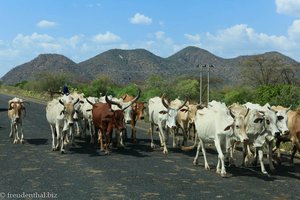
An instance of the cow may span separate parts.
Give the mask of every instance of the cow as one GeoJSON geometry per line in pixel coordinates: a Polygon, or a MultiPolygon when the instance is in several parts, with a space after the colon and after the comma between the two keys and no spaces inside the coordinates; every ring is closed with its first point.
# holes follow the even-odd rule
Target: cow
{"type": "MultiPolygon", "coordinates": [[[[189,118],[189,106],[188,108],[189,102],[187,102],[185,106],[184,106],[180,109],[178,111],[176,119],[177,128],[176,129],[176,134],[178,134],[178,130],[181,129],[183,134],[183,137],[182,146],[186,145],[188,137],[187,132],[188,132],[189,118]]],[[[170,106],[171,107],[179,107],[183,102],[177,98],[175,100],[171,101],[170,106]]],[[[176,147],[175,136],[175,132],[173,131],[173,145],[174,149],[176,147]]]]}
{"type": "Polygon", "coordinates": [[[246,134],[244,123],[244,116],[240,115],[236,116],[233,118],[230,114],[229,110],[224,103],[213,101],[209,102],[208,106],[198,110],[196,113],[195,126],[197,134],[195,142],[198,142],[197,151],[196,155],[193,162],[194,166],[198,164],[198,160],[200,149],[202,147],[203,158],[204,156],[205,169],[209,170],[210,168],[208,164],[206,156],[205,143],[214,143],[218,153],[218,161],[216,169],[216,172],[222,176],[222,177],[226,176],[226,171],[224,163],[224,157],[222,147],[226,146],[226,138],[235,136],[239,138],[243,142],[247,142],[248,138],[246,134]]]}
{"type": "Polygon", "coordinates": [[[19,142],[22,144],[24,143],[24,135],[23,131],[22,122],[26,112],[24,104],[24,101],[21,99],[16,97],[8,101],[9,108],[8,109],[8,116],[11,122],[11,128],[10,132],[9,137],[14,137],[13,143],[16,144],[19,142]],[[20,139],[19,137],[19,133],[21,137],[20,139]]]}
{"type": "MultiPolygon", "coordinates": [[[[125,121],[126,124],[130,124],[131,128],[131,139],[134,144],[137,140],[136,139],[136,126],[137,120],[144,120],[144,112],[146,107],[146,103],[148,102],[137,101],[131,105],[132,109],[130,113],[130,115],[131,119],[129,121],[125,121]]],[[[123,102],[129,102],[133,100],[134,98],[133,96],[126,94],[122,96],[123,102]]]]}
{"type": "Polygon", "coordinates": [[[46,108],[46,117],[51,129],[52,137],[52,149],[53,151],[58,150],[60,145],[60,150],[62,154],[65,152],[64,145],[65,139],[66,141],[68,136],[67,133],[68,130],[70,135],[73,133],[74,117],[75,119],[77,114],[74,109],[75,105],[79,102],[79,99],[75,100],[74,101],[72,97],[64,95],[64,96],[58,99],[52,99],[54,100],[48,102],[46,108]]]}
{"type": "MultiPolygon", "coordinates": [[[[106,103],[99,102],[97,103],[93,103],[86,99],[92,106],[92,117],[94,126],[98,129],[98,137],[101,151],[105,151],[105,154],[109,154],[110,138],[111,135],[114,127],[116,129],[120,132],[121,141],[121,145],[124,146],[122,139],[122,134],[125,129],[124,122],[124,111],[127,107],[122,108],[120,104],[109,99],[107,95],[106,94],[105,99],[106,103]],[[112,105],[114,105],[118,106],[120,110],[114,110],[112,109],[112,105]],[[104,145],[103,142],[103,137],[104,139],[104,145]]],[[[130,104],[127,106],[131,106],[130,104]]]]}
{"type": "Polygon", "coordinates": [[[176,127],[176,118],[179,110],[185,106],[187,102],[187,97],[183,104],[173,108],[166,101],[164,95],[161,97],[154,97],[149,99],[148,107],[149,111],[150,130],[151,140],[151,148],[155,148],[154,141],[153,143],[153,138],[154,126],[158,126],[159,132],[160,141],[163,148],[163,153],[167,155],[168,151],[166,144],[165,135],[165,130],[170,131],[168,130],[174,131],[176,127]]]}
{"type": "Polygon", "coordinates": [[[198,104],[189,104],[188,107],[189,112],[188,113],[188,137],[190,140],[191,136],[191,129],[193,129],[193,140],[195,140],[196,133],[195,128],[195,119],[197,108],[198,107],[202,105],[198,104]]]}
{"type": "Polygon", "coordinates": [[[273,151],[274,152],[278,149],[277,158],[280,164],[280,151],[279,147],[281,142],[292,142],[292,152],[290,160],[290,163],[293,164],[294,162],[294,157],[297,151],[300,152],[300,108],[299,108],[294,111],[289,109],[292,107],[286,108],[280,106],[276,106],[271,108],[278,111],[279,112],[286,113],[287,111],[287,117],[289,133],[283,134],[276,138],[275,148],[274,146],[273,151]]]}
{"type": "MultiPolygon", "coordinates": [[[[256,123],[256,125],[248,125],[249,127],[247,131],[247,134],[249,138],[249,144],[253,144],[255,148],[255,159],[254,163],[256,166],[257,160],[258,158],[260,163],[261,168],[261,172],[264,174],[268,174],[268,173],[265,169],[263,161],[263,147],[266,143],[268,151],[267,154],[270,168],[271,172],[275,170],[272,160],[272,145],[274,138],[280,135],[280,131],[278,127],[281,122],[279,122],[281,118],[277,116],[275,111],[270,108],[269,104],[260,107],[256,105],[252,107],[250,102],[244,105],[252,110],[256,116],[258,116],[257,112],[261,113],[261,117],[258,117],[258,119],[254,119],[254,123],[256,123]],[[255,126],[261,127],[261,131],[257,132],[257,128],[252,128],[255,126]],[[256,109],[251,109],[252,108],[250,107],[254,108],[256,109]]],[[[250,122],[248,123],[253,124],[251,120],[250,122]]]]}
{"type": "Polygon", "coordinates": [[[89,128],[90,142],[91,144],[95,144],[94,143],[95,130],[92,117],[92,106],[86,99],[93,103],[98,103],[99,101],[100,100],[96,97],[88,97],[82,101],[80,109],[83,117],[83,132],[82,136],[83,138],[86,134],[86,130],[87,126],[89,128]]]}

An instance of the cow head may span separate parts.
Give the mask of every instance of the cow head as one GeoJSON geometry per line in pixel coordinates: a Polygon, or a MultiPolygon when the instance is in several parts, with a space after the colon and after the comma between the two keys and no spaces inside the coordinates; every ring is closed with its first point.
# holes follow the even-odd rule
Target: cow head
{"type": "MultiPolygon", "coordinates": [[[[287,114],[287,113],[291,108],[290,106],[288,109],[275,111],[276,110],[272,110],[276,113],[277,119],[277,124],[276,124],[279,130],[281,135],[287,135],[289,134],[289,130],[287,126],[288,119],[287,114]]],[[[275,136],[277,137],[280,135],[275,136]]]]}
{"type": "Polygon", "coordinates": [[[239,114],[241,113],[236,114],[230,110],[230,115],[233,117],[234,121],[234,122],[232,126],[233,130],[233,134],[241,140],[239,141],[246,142],[248,141],[248,137],[246,133],[246,124],[245,119],[247,116],[249,112],[249,109],[247,109],[247,111],[245,115],[239,114]]]}
{"type": "Polygon", "coordinates": [[[163,115],[165,115],[164,116],[166,120],[166,125],[168,128],[175,129],[176,127],[176,120],[178,112],[178,111],[184,107],[188,100],[187,98],[186,98],[184,103],[178,107],[176,108],[172,108],[168,105],[170,104],[166,102],[164,95],[163,94],[162,99],[161,97],[162,103],[167,110],[160,111],[159,113],[163,115]]]}
{"type": "Polygon", "coordinates": [[[146,106],[145,107],[146,102],[136,102],[132,105],[133,113],[134,111],[137,117],[137,119],[142,120],[144,120],[144,114],[146,106]]]}
{"type": "Polygon", "coordinates": [[[270,139],[268,140],[272,140],[275,137],[281,134],[277,126],[277,123],[278,119],[275,112],[272,110],[268,109],[263,112],[260,111],[263,115],[264,128],[266,132],[270,135],[270,139]]]}
{"type": "Polygon", "coordinates": [[[9,103],[8,114],[10,118],[11,119],[13,124],[18,123],[20,121],[23,109],[25,111],[24,101],[23,100],[18,98],[15,98],[9,101],[9,103]]]}
{"type": "Polygon", "coordinates": [[[73,125],[74,121],[74,118],[78,118],[76,111],[74,107],[79,101],[79,99],[78,99],[74,101],[70,99],[66,100],[67,99],[60,99],[59,102],[62,106],[63,104],[63,109],[60,114],[63,115],[64,118],[66,122],[65,124],[67,127],[64,127],[64,130],[68,129],[66,128],[73,125]]]}

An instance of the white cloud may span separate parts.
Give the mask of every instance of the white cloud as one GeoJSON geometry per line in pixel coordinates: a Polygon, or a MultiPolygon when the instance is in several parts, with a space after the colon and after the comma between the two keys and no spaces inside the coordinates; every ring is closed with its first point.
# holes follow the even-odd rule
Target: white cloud
{"type": "Polygon", "coordinates": [[[57,26],[57,23],[55,22],[50,21],[46,20],[42,20],[36,24],[38,27],[43,28],[51,28],[57,26]]]}
{"type": "Polygon", "coordinates": [[[95,38],[93,38],[95,42],[103,43],[116,42],[120,40],[121,39],[120,36],[119,36],[108,31],[106,33],[102,34],[101,33],[95,36],[93,37],[95,38]]]}
{"type": "Polygon", "coordinates": [[[295,41],[300,42],[300,20],[295,20],[289,28],[288,30],[288,34],[291,40],[295,41]]]}
{"type": "Polygon", "coordinates": [[[130,19],[130,23],[135,24],[139,24],[148,25],[152,23],[152,19],[142,14],[138,13],[137,13],[131,18],[130,19]]]}
{"type": "Polygon", "coordinates": [[[200,40],[200,35],[198,34],[193,35],[189,34],[184,34],[184,37],[189,40],[193,42],[199,42],[200,40]]]}
{"type": "Polygon", "coordinates": [[[276,8],[277,12],[281,14],[286,14],[291,16],[300,17],[300,1],[298,0],[275,0],[276,8]]]}

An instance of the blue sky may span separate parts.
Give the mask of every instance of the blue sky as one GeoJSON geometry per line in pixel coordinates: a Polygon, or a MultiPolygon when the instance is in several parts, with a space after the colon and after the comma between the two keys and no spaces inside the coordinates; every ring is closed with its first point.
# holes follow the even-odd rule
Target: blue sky
{"type": "Polygon", "coordinates": [[[188,46],[195,46],[205,49],[218,56],[225,58],[231,58],[241,55],[250,55],[262,53],[269,51],[278,51],[300,62],[300,0],[156,0],[0,0],[0,11],[1,15],[0,22],[0,77],[16,66],[32,60],[41,53],[55,53],[62,54],[76,62],[80,62],[113,48],[126,49],[144,48],[161,57],[167,57],[188,46]]]}

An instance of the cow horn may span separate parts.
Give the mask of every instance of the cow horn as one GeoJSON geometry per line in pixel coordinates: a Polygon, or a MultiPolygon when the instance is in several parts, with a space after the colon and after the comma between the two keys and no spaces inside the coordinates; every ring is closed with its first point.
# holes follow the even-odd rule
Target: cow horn
{"type": "Polygon", "coordinates": [[[248,114],[250,110],[251,109],[247,108],[247,111],[244,117],[246,117],[248,114]]]}
{"type": "Polygon", "coordinates": [[[235,116],[231,109],[229,109],[230,113],[230,115],[233,117],[231,118],[235,118],[235,116]]]}
{"type": "Polygon", "coordinates": [[[60,99],[59,98],[59,103],[63,105],[64,107],[64,102],[60,99]]]}
{"type": "Polygon", "coordinates": [[[116,105],[121,109],[122,109],[122,106],[118,103],[109,99],[106,93],[105,98],[106,102],[111,104],[116,105]]]}
{"type": "Polygon", "coordinates": [[[72,104],[74,105],[78,103],[79,102],[79,98],[72,104]]]}
{"type": "Polygon", "coordinates": [[[166,108],[167,108],[168,110],[169,106],[165,101],[165,94],[163,94],[161,98],[162,102],[162,103],[165,107],[166,108]]]}
{"type": "Polygon", "coordinates": [[[140,96],[141,92],[140,88],[138,88],[138,94],[132,101],[131,99],[131,104],[132,104],[138,100],[140,96]]]}
{"type": "Polygon", "coordinates": [[[125,100],[127,96],[127,94],[126,94],[122,97],[120,97],[124,100],[125,100]]]}
{"type": "Polygon", "coordinates": [[[90,102],[88,98],[86,98],[86,101],[93,106],[95,104],[91,102],[91,100],[90,102]]]}
{"type": "Polygon", "coordinates": [[[177,109],[179,110],[185,106],[188,100],[187,96],[186,98],[185,96],[185,102],[177,109]]]}

